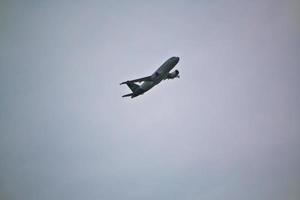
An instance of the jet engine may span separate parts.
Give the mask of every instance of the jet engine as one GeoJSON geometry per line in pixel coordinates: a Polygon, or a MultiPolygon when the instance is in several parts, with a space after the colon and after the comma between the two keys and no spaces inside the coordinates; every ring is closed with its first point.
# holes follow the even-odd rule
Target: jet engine
{"type": "Polygon", "coordinates": [[[179,73],[179,71],[177,70],[174,71],[168,74],[167,79],[169,79],[180,78],[179,73]]]}

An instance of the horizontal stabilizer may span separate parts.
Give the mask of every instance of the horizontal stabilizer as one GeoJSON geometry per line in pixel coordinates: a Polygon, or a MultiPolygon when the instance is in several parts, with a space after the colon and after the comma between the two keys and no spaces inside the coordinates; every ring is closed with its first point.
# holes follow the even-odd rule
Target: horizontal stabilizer
{"type": "Polygon", "coordinates": [[[128,94],[121,96],[123,97],[128,97],[133,95],[133,93],[128,94]]]}

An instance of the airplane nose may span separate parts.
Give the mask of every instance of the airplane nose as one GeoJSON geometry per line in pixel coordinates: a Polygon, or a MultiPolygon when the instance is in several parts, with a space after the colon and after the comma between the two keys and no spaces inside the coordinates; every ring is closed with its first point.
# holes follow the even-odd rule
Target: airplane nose
{"type": "Polygon", "coordinates": [[[179,62],[180,58],[178,57],[174,57],[174,59],[176,62],[177,64],[179,62]]]}

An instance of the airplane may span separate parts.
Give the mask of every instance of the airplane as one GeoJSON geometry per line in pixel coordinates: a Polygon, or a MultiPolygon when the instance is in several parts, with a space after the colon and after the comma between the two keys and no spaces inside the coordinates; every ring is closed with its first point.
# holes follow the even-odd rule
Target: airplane
{"type": "Polygon", "coordinates": [[[180,78],[178,69],[173,71],[174,72],[170,72],[175,66],[179,61],[180,57],[171,57],[160,66],[152,75],[145,77],[132,80],[130,80],[120,83],[120,85],[125,84],[131,89],[132,93],[127,94],[122,96],[123,97],[129,97],[133,98],[143,94],[147,91],[154,87],[154,86],[158,84],[163,80],[169,79],[180,78]],[[140,85],[136,84],[136,82],[144,82],[140,85]]]}

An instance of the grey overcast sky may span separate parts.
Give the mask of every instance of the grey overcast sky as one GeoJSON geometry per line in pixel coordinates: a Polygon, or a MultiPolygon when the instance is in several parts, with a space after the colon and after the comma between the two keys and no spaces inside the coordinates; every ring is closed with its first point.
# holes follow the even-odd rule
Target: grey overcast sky
{"type": "Polygon", "coordinates": [[[0,200],[80,200],[84,199],[93,200],[153,200],[296,200],[300,199],[300,3],[296,0],[249,0],[157,1],[14,1],[0,2],[0,200]],[[120,98],[124,94],[129,93],[129,88],[118,85],[122,81],[149,75],[170,56],[178,56],[182,58],[176,68],[181,72],[181,79],[165,81],[144,95],[134,99],[120,98]]]}

